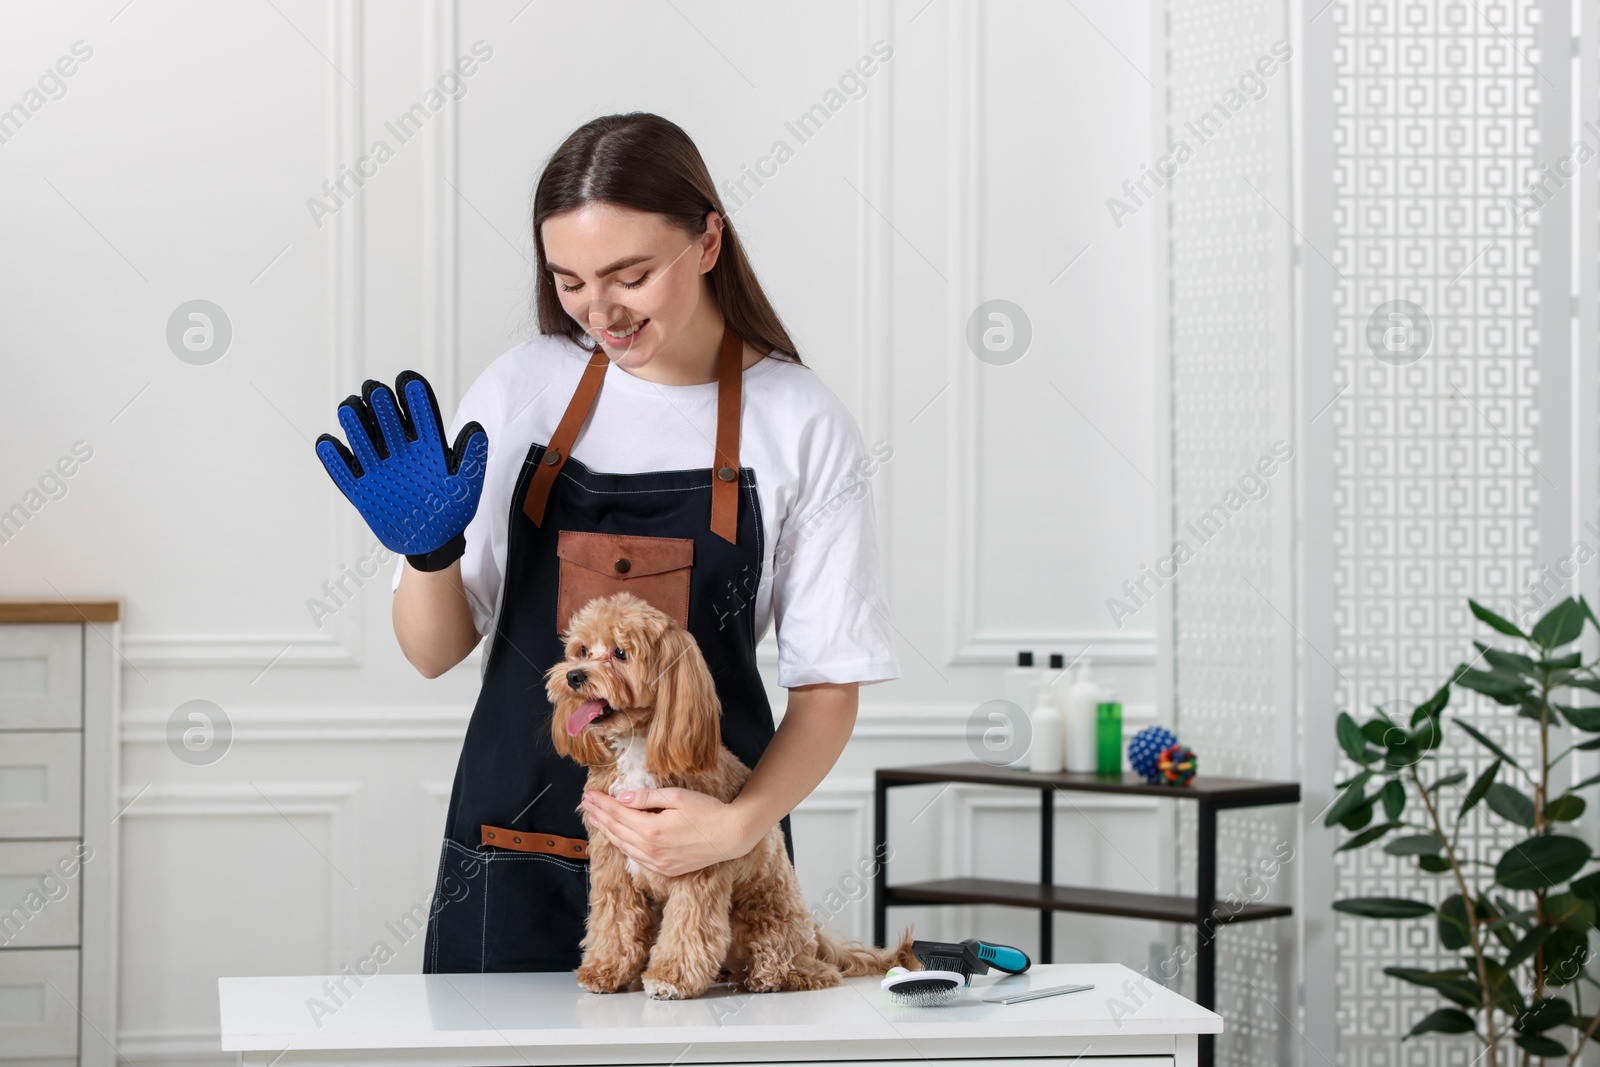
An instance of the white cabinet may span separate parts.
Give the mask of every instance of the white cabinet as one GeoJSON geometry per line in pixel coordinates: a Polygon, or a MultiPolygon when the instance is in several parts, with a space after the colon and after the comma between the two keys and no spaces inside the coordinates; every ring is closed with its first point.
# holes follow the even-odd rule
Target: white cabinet
{"type": "Polygon", "coordinates": [[[114,799],[118,796],[119,602],[0,599],[0,1067],[23,1063],[45,1067],[111,1067],[115,1062],[115,892],[117,863],[114,799]]]}

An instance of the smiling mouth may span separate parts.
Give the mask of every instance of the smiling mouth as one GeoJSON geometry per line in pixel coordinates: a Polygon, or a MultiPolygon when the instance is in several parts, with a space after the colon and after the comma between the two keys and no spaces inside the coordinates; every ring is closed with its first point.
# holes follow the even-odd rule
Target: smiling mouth
{"type": "Polygon", "coordinates": [[[569,717],[565,726],[569,736],[575,736],[585,728],[589,723],[612,713],[615,709],[605,700],[596,699],[584,701],[569,717]]]}

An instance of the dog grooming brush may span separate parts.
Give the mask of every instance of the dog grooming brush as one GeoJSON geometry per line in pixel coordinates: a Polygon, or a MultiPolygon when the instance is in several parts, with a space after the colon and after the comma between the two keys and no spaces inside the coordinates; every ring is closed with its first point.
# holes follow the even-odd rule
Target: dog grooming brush
{"type": "Polygon", "coordinates": [[[881,988],[887,992],[894,1003],[917,1007],[943,1006],[959,1000],[966,984],[966,977],[959,972],[940,970],[910,970],[897,966],[890,969],[881,983],[881,988]]]}
{"type": "Polygon", "coordinates": [[[973,937],[958,943],[915,940],[912,946],[913,953],[928,970],[958,972],[966,981],[974,974],[986,974],[990,967],[1011,974],[1021,973],[1029,969],[1031,962],[1026,953],[1014,947],[987,944],[973,937]]]}
{"type": "Polygon", "coordinates": [[[958,943],[916,940],[911,948],[924,969],[912,971],[901,967],[891,968],[880,985],[895,1003],[913,1006],[938,1006],[950,1004],[960,999],[973,974],[986,974],[991,967],[1012,974],[1024,972],[1032,965],[1027,954],[1014,947],[991,945],[974,938],[958,943]]]}

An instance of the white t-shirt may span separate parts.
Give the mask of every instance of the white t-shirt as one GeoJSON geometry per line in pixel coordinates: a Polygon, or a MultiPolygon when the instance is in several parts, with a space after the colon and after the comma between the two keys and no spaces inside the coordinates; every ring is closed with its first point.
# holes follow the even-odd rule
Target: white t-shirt
{"type": "MultiPolygon", "coordinates": [[[[768,532],[754,608],[757,640],[777,621],[778,684],[786,688],[822,682],[871,684],[900,677],[878,549],[870,478],[893,452],[879,444],[869,453],[853,416],[813,370],[771,353],[743,372],[739,463],[754,470],[764,527],[768,532]]],[[[500,615],[511,497],[532,442],[548,443],[589,361],[589,352],[565,336],[539,335],[499,356],[468,389],[447,429],[447,446],[467,421],[479,421],[489,437],[487,469],[480,504],[466,531],[461,574],[478,632],[490,636],[500,615]]],[[[596,472],[627,474],[712,466],[717,417],[717,383],[668,387],[635,376],[610,364],[594,406],[569,454],[596,472]]],[[[406,560],[398,559],[391,589],[397,589],[406,560]]]]}

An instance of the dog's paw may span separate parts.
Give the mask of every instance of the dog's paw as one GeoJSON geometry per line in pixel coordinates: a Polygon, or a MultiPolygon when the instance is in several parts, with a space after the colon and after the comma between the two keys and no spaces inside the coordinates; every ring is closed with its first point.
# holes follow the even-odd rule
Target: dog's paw
{"type": "Polygon", "coordinates": [[[691,998],[692,994],[688,991],[668,982],[646,975],[643,980],[644,991],[653,999],[660,1000],[674,1000],[691,998]]]}
{"type": "Polygon", "coordinates": [[[585,964],[578,969],[575,976],[578,985],[588,991],[598,993],[613,993],[623,991],[630,985],[634,976],[614,967],[595,964],[585,964]]]}
{"type": "Polygon", "coordinates": [[[659,1000],[693,999],[702,996],[708,989],[714,976],[708,967],[702,975],[698,968],[687,966],[678,960],[654,960],[642,976],[644,990],[651,998],[659,1000]]]}

